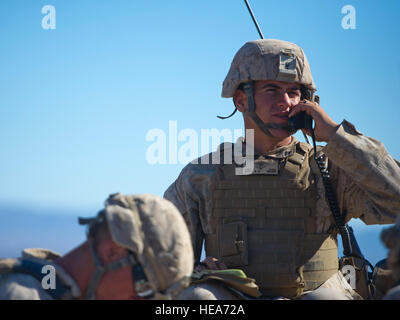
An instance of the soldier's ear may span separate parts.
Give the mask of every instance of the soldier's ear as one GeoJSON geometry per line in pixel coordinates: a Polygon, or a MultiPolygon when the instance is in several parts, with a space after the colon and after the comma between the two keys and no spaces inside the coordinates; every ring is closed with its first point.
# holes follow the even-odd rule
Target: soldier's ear
{"type": "Polygon", "coordinates": [[[237,89],[234,94],[233,99],[234,104],[239,111],[243,113],[243,112],[247,110],[247,97],[244,91],[237,89]]]}

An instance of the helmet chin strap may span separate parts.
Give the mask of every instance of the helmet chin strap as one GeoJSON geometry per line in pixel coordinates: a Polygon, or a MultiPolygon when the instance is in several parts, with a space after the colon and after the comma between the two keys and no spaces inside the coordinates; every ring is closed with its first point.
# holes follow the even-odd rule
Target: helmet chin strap
{"type": "Polygon", "coordinates": [[[96,300],[96,291],[100,281],[104,273],[113,271],[129,266],[140,266],[140,265],[134,253],[128,250],[128,255],[120,260],[113,261],[107,264],[103,264],[96,253],[96,249],[94,245],[94,240],[93,236],[90,231],[91,226],[102,221],[103,217],[101,213],[97,217],[93,218],[79,218],[79,224],[84,225],[89,225],[87,232],[87,239],[95,267],[95,269],[85,293],[85,298],[88,300],[96,300]]]}
{"type": "MultiPolygon", "coordinates": [[[[114,271],[131,265],[132,276],[135,288],[135,292],[140,298],[161,300],[168,299],[168,300],[172,299],[176,296],[185,288],[190,284],[190,277],[185,276],[177,280],[166,288],[162,292],[155,287],[149,281],[139,260],[134,252],[128,249],[127,248],[128,255],[120,260],[113,261],[107,264],[103,264],[96,253],[96,249],[94,245],[94,236],[91,230],[93,226],[104,221],[104,211],[103,211],[93,218],[79,218],[79,225],[88,225],[87,232],[87,239],[95,267],[95,269],[85,293],[85,298],[88,300],[92,300],[96,299],[96,291],[100,281],[104,273],[114,271]]],[[[161,274],[157,266],[157,262],[150,247],[146,243],[146,247],[147,258],[153,262],[152,266],[157,276],[159,276],[158,283],[165,287],[161,274]],[[148,254],[150,250],[152,254],[148,254]]],[[[137,209],[135,213],[138,220],[137,223],[141,224],[140,218],[137,209]]],[[[130,207],[135,208],[133,202],[130,207]]]]}
{"type": "Polygon", "coordinates": [[[94,300],[96,297],[96,290],[101,279],[104,273],[113,271],[129,266],[133,266],[137,264],[137,262],[133,254],[129,252],[127,257],[121,259],[116,261],[113,261],[105,265],[102,264],[97,255],[94,248],[92,241],[88,239],[94,261],[95,265],[95,270],[91,278],[85,294],[87,300],[94,300]]]}
{"type": "Polygon", "coordinates": [[[229,118],[233,116],[237,111],[237,110],[236,106],[235,109],[230,115],[225,117],[221,116],[218,116],[217,114],[217,118],[224,120],[229,118]]]}

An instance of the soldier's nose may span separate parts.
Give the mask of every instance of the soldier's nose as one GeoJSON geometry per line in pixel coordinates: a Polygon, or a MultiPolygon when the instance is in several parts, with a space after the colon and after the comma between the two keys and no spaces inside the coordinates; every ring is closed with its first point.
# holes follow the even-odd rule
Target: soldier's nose
{"type": "Polygon", "coordinates": [[[293,107],[293,103],[288,94],[286,93],[282,95],[281,98],[278,103],[279,108],[283,111],[290,111],[290,108],[293,107]]]}

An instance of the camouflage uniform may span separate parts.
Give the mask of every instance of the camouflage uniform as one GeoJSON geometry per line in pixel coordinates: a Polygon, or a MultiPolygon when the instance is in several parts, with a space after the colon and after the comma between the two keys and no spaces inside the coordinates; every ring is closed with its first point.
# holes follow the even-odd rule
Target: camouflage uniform
{"type": "MultiPolygon", "coordinates": [[[[193,267],[193,253],[189,233],[182,217],[172,203],[156,196],[146,194],[140,195],[129,195],[113,194],[105,201],[105,208],[96,217],[87,219],[80,219],[80,224],[89,224],[88,235],[88,243],[91,248],[95,269],[85,294],[87,299],[94,299],[97,286],[104,272],[110,272],[130,265],[135,270],[134,281],[136,294],[143,298],[154,299],[171,299],[176,297],[184,288],[188,286],[193,267]],[[97,256],[93,243],[93,228],[105,220],[112,239],[119,246],[127,249],[128,257],[103,265],[97,256]],[[135,278],[139,274],[141,278],[135,278]]],[[[0,299],[48,300],[55,299],[76,299],[82,297],[80,290],[74,280],[58,265],[53,261],[61,256],[48,250],[38,249],[26,249],[20,259],[6,259],[0,260],[0,299]],[[41,284],[45,274],[40,273],[44,265],[52,265],[56,272],[55,288],[44,289],[41,284]]]]}
{"type": "MultiPolygon", "coordinates": [[[[15,272],[11,273],[0,274],[0,300],[53,300],[55,296],[50,294],[49,290],[43,289],[41,277],[46,275],[42,273],[40,277],[25,273],[15,272]]],[[[36,266],[40,273],[44,266],[50,265],[54,267],[56,271],[57,277],[56,285],[58,286],[57,297],[67,299],[75,299],[81,296],[80,290],[74,279],[67,274],[62,268],[53,261],[61,256],[60,255],[52,251],[44,249],[24,249],[20,261],[30,262],[31,264],[36,266]]]]}
{"type": "MultiPolygon", "coordinates": [[[[346,222],[353,218],[360,218],[366,225],[379,224],[389,224],[394,223],[400,207],[400,164],[388,154],[383,144],[358,132],[352,124],[344,120],[334,136],[322,150],[329,159],[331,178],[334,183],[339,204],[342,212],[347,211],[346,222]]],[[[199,261],[204,237],[204,233],[210,233],[209,222],[212,207],[210,194],[213,177],[219,165],[215,164],[201,164],[201,157],[196,164],[190,163],[183,169],[178,178],[165,192],[164,197],[174,203],[182,214],[189,228],[195,252],[195,260],[199,261]]],[[[332,228],[332,214],[325,200],[324,189],[321,180],[316,175],[317,193],[317,214],[316,229],[318,233],[326,232],[332,228]]],[[[291,145],[270,152],[266,155],[281,154],[290,149],[291,145]]],[[[297,139],[293,137],[292,145],[299,143],[297,139]]],[[[213,154],[208,154],[210,160],[213,154]]],[[[310,157],[309,162],[315,161],[310,157]]]]}
{"type": "MultiPolygon", "coordinates": [[[[341,212],[346,213],[345,222],[353,218],[360,218],[367,224],[392,224],[399,212],[400,204],[400,164],[388,154],[382,143],[361,133],[349,122],[344,120],[328,143],[316,152],[325,154],[330,174],[335,190],[341,212]]],[[[205,159],[217,159],[226,146],[222,145],[215,153],[204,156],[189,164],[183,169],[178,178],[165,192],[164,197],[173,202],[182,214],[189,228],[194,248],[196,262],[199,261],[204,239],[206,239],[206,254],[210,255],[208,251],[207,239],[211,239],[209,246],[219,242],[215,236],[215,220],[221,217],[217,215],[216,203],[224,203],[223,211],[230,212],[243,205],[242,196],[247,192],[244,188],[235,195],[226,193],[231,180],[219,189],[215,186],[221,171],[221,165],[209,163],[205,159]]],[[[296,45],[276,40],[260,40],[247,43],[235,57],[223,88],[223,97],[232,97],[239,84],[252,80],[275,80],[301,83],[309,92],[309,97],[313,97],[315,88],[304,52],[296,45]],[[282,46],[290,51],[279,50],[282,46]],[[248,59],[249,63],[247,67],[243,65],[248,59]],[[289,63],[284,63],[285,59],[291,59],[289,63]],[[251,63],[256,65],[253,71],[251,63]],[[283,55],[288,52],[289,58],[283,55]]],[[[313,203],[315,215],[312,220],[313,226],[308,226],[310,235],[314,237],[326,235],[326,240],[332,239],[329,249],[336,250],[336,261],[332,261],[330,275],[323,281],[336,283],[328,286],[344,290],[342,298],[355,298],[359,296],[342,282],[342,274],[331,270],[337,269],[337,233],[329,206],[325,198],[325,192],[320,175],[313,158],[314,151],[293,137],[289,145],[271,151],[261,156],[276,159],[287,164],[290,159],[288,155],[299,149],[303,152],[300,162],[300,168],[306,163],[311,169],[304,181],[310,181],[309,198],[314,199],[313,203]]],[[[257,215],[257,206],[263,206],[262,210],[267,209],[269,199],[273,204],[279,192],[273,189],[271,198],[259,195],[253,187],[250,202],[257,203],[254,208],[240,207],[250,215],[257,215]]],[[[245,268],[247,256],[239,261],[235,255],[235,260],[229,267],[245,268]]],[[[246,274],[260,284],[256,275],[245,270],[246,274]]],[[[323,288],[323,284],[319,283],[308,289],[323,288]]],[[[267,297],[275,292],[266,292],[261,288],[262,293],[267,297]]],[[[320,255],[320,247],[315,249],[316,256],[320,255]]],[[[268,221],[264,219],[263,223],[269,229],[268,221]]],[[[242,141],[237,140],[239,150],[242,141]]],[[[252,184],[245,182],[244,186],[248,187],[252,184]]],[[[322,259],[316,263],[325,264],[322,259]]],[[[290,203],[281,207],[291,207],[290,203]]],[[[244,227],[240,232],[248,232],[244,227]]],[[[254,259],[255,254],[247,259],[254,259]]],[[[213,248],[212,253],[219,252],[213,248]]],[[[285,214],[284,209],[280,214],[285,214]]],[[[264,267],[260,265],[259,270],[264,267]]]]}

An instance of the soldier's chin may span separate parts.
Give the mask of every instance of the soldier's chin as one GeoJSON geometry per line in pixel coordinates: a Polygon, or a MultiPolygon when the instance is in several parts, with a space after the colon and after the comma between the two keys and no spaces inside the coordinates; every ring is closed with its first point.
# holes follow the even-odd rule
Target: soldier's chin
{"type": "Polygon", "coordinates": [[[276,124],[271,123],[273,124],[268,124],[268,129],[273,136],[275,137],[284,138],[292,135],[298,131],[286,125],[276,124]]]}

